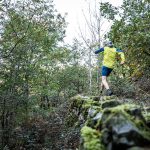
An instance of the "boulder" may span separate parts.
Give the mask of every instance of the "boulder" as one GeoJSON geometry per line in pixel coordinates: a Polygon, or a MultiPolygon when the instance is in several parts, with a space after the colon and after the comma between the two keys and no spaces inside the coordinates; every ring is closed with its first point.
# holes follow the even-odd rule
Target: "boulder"
{"type": "Polygon", "coordinates": [[[104,110],[101,121],[101,125],[102,139],[103,142],[107,148],[107,149],[114,150],[125,150],[128,148],[136,145],[137,146],[142,146],[149,145],[150,143],[150,129],[147,127],[142,119],[144,117],[141,117],[142,115],[138,113],[141,111],[140,110],[136,111],[132,111],[135,112],[131,114],[133,106],[128,106],[128,110],[126,104],[123,108],[123,106],[117,106],[119,107],[104,110]],[[137,117],[137,113],[140,117],[138,119],[137,117]]]}

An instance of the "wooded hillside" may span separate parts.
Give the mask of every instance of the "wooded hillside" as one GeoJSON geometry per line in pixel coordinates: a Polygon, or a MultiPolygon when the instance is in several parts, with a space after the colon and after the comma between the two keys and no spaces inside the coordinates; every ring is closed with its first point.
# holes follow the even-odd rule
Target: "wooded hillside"
{"type": "MultiPolygon", "coordinates": [[[[74,113],[70,105],[71,103],[70,98],[78,94],[93,96],[99,96],[99,85],[100,77],[96,63],[92,64],[90,61],[95,60],[94,51],[98,48],[96,42],[89,46],[79,39],[75,39],[71,45],[64,42],[64,38],[66,35],[67,23],[64,16],[57,11],[52,0],[20,0],[16,1],[10,0],[1,0],[0,3],[0,149],[11,150],[35,150],[39,149],[60,150],[79,149],[79,140],[82,121],[77,127],[75,124],[78,120],[78,115],[74,113]]],[[[126,61],[123,67],[119,65],[120,61],[119,57],[116,65],[109,79],[110,83],[115,95],[121,99],[126,99],[143,107],[150,106],[150,18],[150,4],[149,0],[123,0],[123,4],[120,8],[116,8],[108,3],[103,3],[99,4],[99,12],[105,18],[114,22],[109,32],[104,35],[105,39],[109,39],[114,43],[115,47],[122,49],[125,53],[126,61]]]]}

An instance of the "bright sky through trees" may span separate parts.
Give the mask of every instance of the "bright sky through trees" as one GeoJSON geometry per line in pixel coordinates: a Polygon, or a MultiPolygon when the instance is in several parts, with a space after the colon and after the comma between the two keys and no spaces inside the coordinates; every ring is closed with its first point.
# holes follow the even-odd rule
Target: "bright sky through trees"
{"type": "MultiPolygon", "coordinates": [[[[87,4],[88,2],[93,3],[94,6],[95,1],[91,0],[54,0],[54,4],[56,5],[56,8],[62,15],[66,13],[68,14],[66,18],[66,20],[68,23],[66,36],[67,36],[64,41],[69,43],[71,42],[73,38],[78,36],[78,30],[79,26],[84,29],[85,25],[85,21],[83,13],[83,10],[85,14],[87,10],[87,4]]],[[[96,0],[98,6],[100,1],[105,2],[109,2],[113,4],[115,6],[120,6],[122,4],[122,0],[96,0]]]]}

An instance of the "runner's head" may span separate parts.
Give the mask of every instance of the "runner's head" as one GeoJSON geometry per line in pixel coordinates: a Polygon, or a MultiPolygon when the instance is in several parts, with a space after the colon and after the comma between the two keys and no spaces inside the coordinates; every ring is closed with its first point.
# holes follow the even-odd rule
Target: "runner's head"
{"type": "Polygon", "coordinates": [[[112,41],[108,41],[107,44],[108,47],[113,47],[113,45],[112,41]]]}

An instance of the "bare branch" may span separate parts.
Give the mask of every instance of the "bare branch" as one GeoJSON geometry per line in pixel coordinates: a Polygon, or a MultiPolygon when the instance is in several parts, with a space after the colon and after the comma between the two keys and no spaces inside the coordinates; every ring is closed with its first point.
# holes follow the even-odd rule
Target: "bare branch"
{"type": "Polygon", "coordinates": [[[88,48],[90,48],[90,45],[87,41],[87,40],[83,34],[80,27],[79,26],[80,35],[78,36],[82,36],[81,37],[85,43],[88,48]]]}

